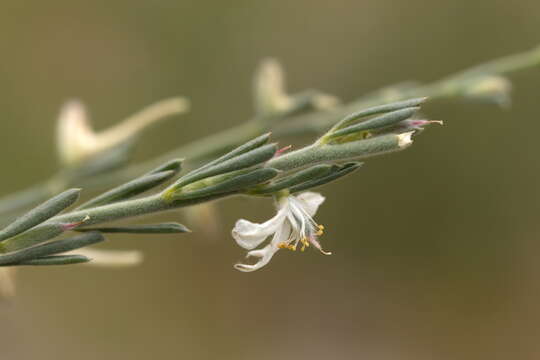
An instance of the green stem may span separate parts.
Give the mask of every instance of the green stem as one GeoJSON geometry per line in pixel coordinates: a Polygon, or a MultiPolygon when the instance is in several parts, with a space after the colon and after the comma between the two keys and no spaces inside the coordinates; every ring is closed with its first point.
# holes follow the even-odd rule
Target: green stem
{"type": "MultiPolygon", "coordinates": [[[[459,96],[459,89],[466,85],[474,77],[487,74],[496,75],[501,75],[540,65],[540,46],[531,50],[493,60],[447,77],[429,84],[422,84],[406,88],[397,87],[391,91],[379,92],[342,106],[331,111],[319,112],[292,118],[280,123],[279,127],[274,132],[274,136],[317,134],[324,130],[341,118],[359,109],[372,106],[391,101],[397,101],[415,97],[428,96],[431,100],[459,96]]],[[[0,199],[0,217],[10,217],[14,214],[34,204],[45,200],[63,190],[74,185],[86,188],[104,188],[120,182],[124,182],[144,172],[162,162],[177,157],[184,157],[188,159],[190,164],[197,164],[214,155],[225,152],[242,143],[268,130],[269,124],[259,121],[251,121],[188,144],[149,161],[127,167],[119,171],[75,184],[65,179],[63,174],[58,174],[49,181],[45,183],[0,199]]]]}
{"type": "Polygon", "coordinates": [[[359,160],[378,155],[403,149],[411,144],[408,134],[402,134],[398,135],[392,134],[375,137],[360,141],[355,141],[332,145],[326,144],[314,144],[273,159],[268,162],[268,166],[284,171],[301,168],[319,163],[341,161],[359,160]]]}
{"type": "Polygon", "coordinates": [[[228,196],[237,194],[237,192],[229,192],[206,196],[201,196],[197,198],[183,199],[175,201],[169,200],[164,197],[162,193],[157,194],[142,198],[129,200],[82,210],[77,210],[61,215],[52,218],[45,223],[68,223],[77,222],[86,219],[82,227],[99,224],[116,220],[140,216],[158,212],[161,212],[183,207],[190,206],[228,196]]]}
{"type": "MultiPolygon", "coordinates": [[[[132,165],[118,171],[92,179],[86,181],[78,182],[78,186],[84,188],[106,188],[112,185],[128,181],[171,159],[178,158],[185,158],[183,165],[184,169],[194,168],[206,160],[216,155],[221,155],[226,152],[231,150],[238,145],[264,133],[267,129],[260,121],[252,121],[233,127],[223,131],[192,142],[152,159],[132,165]]],[[[0,207],[0,217],[2,212],[0,207]]],[[[2,202],[0,199],[0,206],[2,202]]]]}
{"type": "Polygon", "coordinates": [[[83,226],[93,225],[125,218],[132,217],[168,210],[174,207],[171,203],[165,202],[159,194],[147,197],[119,202],[115,203],[82,210],[78,210],[52,218],[50,222],[69,223],[76,222],[86,218],[83,226]]]}

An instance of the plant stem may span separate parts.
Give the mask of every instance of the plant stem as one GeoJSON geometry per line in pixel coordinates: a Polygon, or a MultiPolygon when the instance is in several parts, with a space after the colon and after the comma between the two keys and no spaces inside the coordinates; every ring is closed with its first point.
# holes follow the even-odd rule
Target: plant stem
{"type": "Polygon", "coordinates": [[[86,218],[81,227],[103,223],[126,218],[136,217],[153,213],[166,211],[182,207],[189,206],[201,203],[236,194],[236,192],[228,192],[207,196],[202,196],[197,198],[185,199],[174,201],[169,201],[160,193],[137,199],[127,200],[119,202],[81,210],[77,210],[57,216],[52,218],[44,224],[49,222],[56,223],[68,223],[81,221],[86,218]]]}
{"type": "MultiPolygon", "coordinates": [[[[148,161],[129,166],[121,170],[87,180],[78,178],[76,185],[61,172],[53,177],[48,181],[0,199],[0,212],[1,222],[8,220],[22,210],[36,203],[41,202],[74,185],[85,188],[105,188],[117,183],[127,181],[166,160],[177,157],[184,157],[188,159],[188,166],[197,164],[212,156],[223,153],[248,140],[270,130],[271,124],[253,120],[202,139],[198,139],[188,144],[148,161]]],[[[274,131],[274,136],[281,136],[317,134],[325,130],[333,123],[345,116],[359,109],[381,104],[387,102],[426,96],[432,99],[450,98],[459,96],[461,90],[475,77],[488,74],[493,75],[501,75],[540,65],[540,46],[531,50],[500,58],[468,69],[429,84],[422,84],[404,88],[397,87],[387,89],[349,103],[330,111],[312,113],[288,119],[286,124],[280,123],[274,131]]]]}
{"type": "Polygon", "coordinates": [[[410,140],[403,142],[403,138],[407,139],[409,135],[404,135],[388,134],[360,141],[354,141],[341,144],[330,145],[322,144],[314,144],[273,159],[268,162],[268,166],[284,171],[301,168],[319,163],[338,161],[361,160],[369,157],[403,149],[411,143],[410,140]]]}

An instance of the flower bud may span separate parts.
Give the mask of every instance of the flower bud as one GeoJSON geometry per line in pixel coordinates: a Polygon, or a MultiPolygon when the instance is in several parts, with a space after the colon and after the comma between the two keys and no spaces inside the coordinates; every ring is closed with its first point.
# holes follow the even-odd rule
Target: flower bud
{"type": "Polygon", "coordinates": [[[189,108],[189,102],[183,98],[172,98],[152,105],[120,123],[102,132],[96,132],[92,128],[83,104],[78,101],[70,101],[63,106],[58,120],[57,131],[57,147],[61,163],[66,166],[74,166],[79,165],[85,161],[98,155],[104,155],[110,150],[126,144],[148,127],[170,115],[187,112],[189,108]]]}
{"type": "Polygon", "coordinates": [[[511,99],[510,95],[512,87],[511,82],[505,77],[493,75],[485,75],[474,80],[464,89],[464,96],[473,99],[495,103],[503,107],[508,107],[511,103],[511,99]]]}
{"type": "Polygon", "coordinates": [[[335,96],[329,95],[316,90],[308,90],[295,94],[290,95],[286,92],[284,70],[278,61],[274,59],[268,59],[263,61],[255,75],[254,84],[255,109],[259,118],[267,118],[275,116],[289,116],[304,111],[312,109],[321,110],[326,110],[334,107],[340,102],[335,96]]]}
{"type": "Polygon", "coordinates": [[[277,60],[273,59],[267,59],[262,62],[255,76],[254,83],[255,105],[257,113],[264,116],[271,114],[283,112],[287,111],[292,106],[292,99],[286,94],[283,68],[277,60]]]}

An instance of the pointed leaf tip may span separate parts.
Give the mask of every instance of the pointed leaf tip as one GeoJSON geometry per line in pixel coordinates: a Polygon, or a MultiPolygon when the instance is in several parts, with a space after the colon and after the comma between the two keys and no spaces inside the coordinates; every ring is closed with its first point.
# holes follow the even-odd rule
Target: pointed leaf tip
{"type": "Polygon", "coordinates": [[[183,233],[192,232],[188,228],[181,224],[177,223],[162,223],[160,224],[151,224],[137,225],[114,227],[98,227],[78,229],[77,231],[83,232],[87,232],[96,231],[103,233],[119,233],[142,234],[164,234],[183,233]]]}
{"type": "Polygon", "coordinates": [[[0,232],[0,240],[4,240],[19,234],[40,224],[51,218],[75,203],[78,199],[81,191],[79,188],[74,188],[65,191],[36,207],[17,219],[0,232]]]}

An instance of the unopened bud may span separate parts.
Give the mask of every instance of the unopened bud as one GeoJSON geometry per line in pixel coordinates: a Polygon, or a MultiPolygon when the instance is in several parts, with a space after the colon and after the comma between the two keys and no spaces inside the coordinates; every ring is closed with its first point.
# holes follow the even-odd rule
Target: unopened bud
{"type": "Polygon", "coordinates": [[[91,260],[87,264],[92,266],[107,267],[129,267],[139,265],[143,260],[143,256],[142,252],[135,250],[110,250],[98,249],[91,247],[87,247],[80,249],[64,254],[73,254],[82,255],[87,257],[91,260]]]}
{"type": "Polygon", "coordinates": [[[286,94],[283,68],[277,60],[273,59],[267,59],[262,62],[255,76],[254,83],[255,102],[256,112],[261,115],[266,116],[270,114],[278,113],[287,111],[292,105],[292,99],[286,94]]]}
{"type": "Polygon", "coordinates": [[[127,143],[137,135],[151,125],[171,115],[187,112],[189,108],[189,102],[183,98],[172,98],[152,105],[120,123],[102,132],[97,132],[92,129],[88,116],[83,104],[78,101],[70,101],[63,106],[58,120],[57,131],[57,146],[61,163],[67,166],[77,165],[97,155],[127,143]]]}
{"type": "Polygon", "coordinates": [[[511,104],[511,98],[510,96],[512,85],[510,81],[504,77],[493,75],[487,75],[474,80],[465,88],[464,95],[467,97],[484,101],[493,102],[501,106],[506,107],[511,104]]]}
{"type": "Polygon", "coordinates": [[[255,106],[257,115],[261,118],[267,118],[275,116],[287,116],[309,110],[327,110],[332,108],[339,104],[339,98],[316,90],[308,90],[295,94],[288,94],[286,89],[284,72],[282,67],[278,61],[274,59],[268,59],[262,62],[255,76],[254,85],[255,106]]]}
{"type": "Polygon", "coordinates": [[[398,141],[398,146],[401,148],[403,148],[408,146],[412,144],[412,142],[413,142],[411,138],[414,133],[413,131],[409,132],[408,132],[397,135],[398,141]]]}

